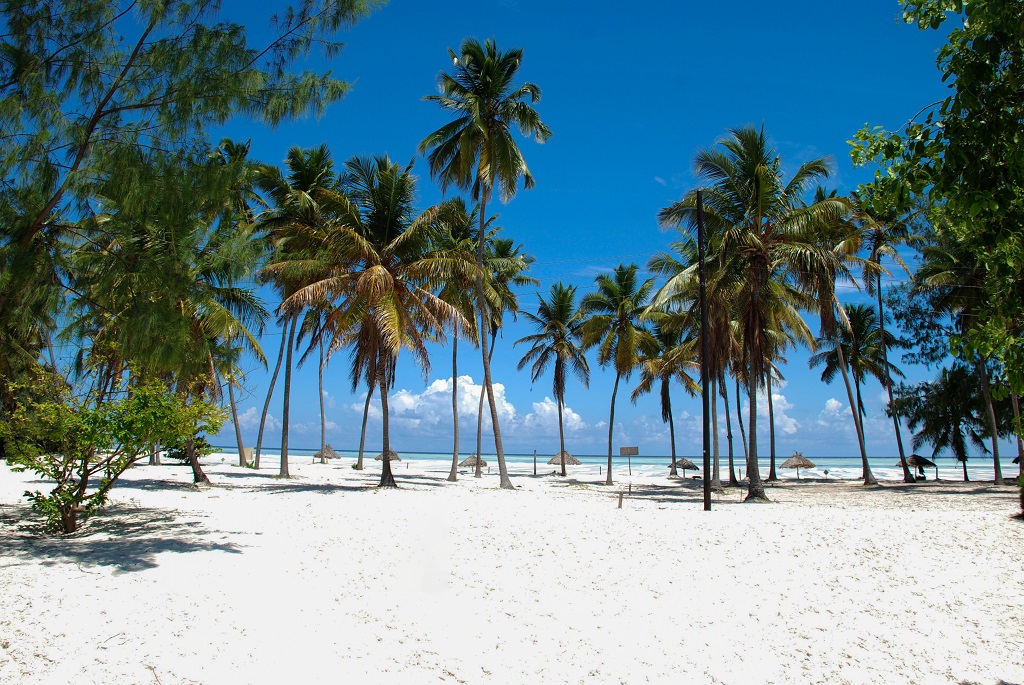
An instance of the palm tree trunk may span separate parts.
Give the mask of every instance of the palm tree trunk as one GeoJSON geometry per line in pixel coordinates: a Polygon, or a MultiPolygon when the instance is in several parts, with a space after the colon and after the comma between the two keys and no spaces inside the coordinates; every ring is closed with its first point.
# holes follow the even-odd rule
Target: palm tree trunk
{"type": "Polygon", "coordinates": [[[741,409],[741,390],[739,377],[737,375],[736,380],[736,409],[738,424],[741,435],[741,444],[743,448],[744,456],[744,461],[748,460],[749,448],[746,432],[741,409]]]}
{"type": "Polygon", "coordinates": [[[969,482],[969,479],[967,467],[967,463],[966,459],[961,461],[963,473],[963,482],[969,482]]]}
{"type": "Polygon", "coordinates": [[[678,475],[676,464],[677,457],[673,415],[672,414],[671,401],[667,389],[665,393],[670,434],[671,463],[670,468],[670,477],[674,477],[678,475]]]}
{"type": "Polygon", "coordinates": [[[770,456],[770,469],[768,479],[769,482],[774,482],[778,480],[776,468],[776,437],[775,432],[774,409],[772,393],[771,372],[766,377],[766,384],[769,420],[770,456]]]}
{"type": "Polygon", "coordinates": [[[482,428],[484,404],[486,393],[486,389],[481,387],[478,405],[477,437],[476,456],[476,460],[474,478],[482,478],[482,466],[481,462],[482,456],[482,428]]]}
{"type": "Polygon", "coordinates": [[[186,440],[185,446],[185,450],[188,461],[193,473],[193,480],[194,484],[203,484],[210,485],[211,482],[203,470],[199,461],[198,455],[192,436],[186,440]]]}
{"type": "Polygon", "coordinates": [[[287,343],[287,337],[286,333],[288,326],[287,318],[282,333],[282,341],[277,360],[273,373],[271,377],[268,391],[261,417],[255,450],[254,465],[256,469],[260,469],[260,461],[261,449],[265,425],[272,397],[276,382],[285,354],[287,343]]]}
{"type": "Polygon", "coordinates": [[[880,270],[877,274],[877,283],[876,288],[879,313],[878,317],[883,367],[886,375],[886,388],[888,396],[889,405],[892,415],[898,450],[905,483],[916,483],[916,478],[911,471],[908,464],[902,439],[900,419],[894,401],[892,389],[892,381],[889,375],[889,368],[887,358],[887,347],[885,343],[886,337],[884,323],[884,313],[881,282],[881,273],[880,270]]]}
{"type": "Polygon", "coordinates": [[[294,340],[298,318],[296,315],[292,319],[288,337],[285,366],[284,390],[282,418],[282,431],[280,461],[279,477],[289,477],[288,447],[290,412],[290,391],[292,368],[292,359],[294,347],[294,340]]]}
{"type": "Polygon", "coordinates": [[[735,472],[734,463],[734,442],[731,424],[731,414],[728,399],[727,385],[723,372],[720,385],[725,412],[727,433],[728,447],[729,486],[734,487],[739,485],[735,472]]]}
{"type": "Polygon", "coordinates": [[[768,500],[760,474],[757,453],[757,385],[754,374],[750,374],[751,379],[748,385],[749,417],[749,448],[747,454],[746,463],[748,479],[748,491],[745,501],[751,501],[768,500]]]}
{"type": "Polygon", "coordinates": [[[864,481],[864,485],[878,485],[877,481],[873,475],[868,461],[862,427],[856,400],[851,385],[844,354],[840,343],[837,339],[834,346],[837,352],[839,369],[842,375],[847,392],[851,413],[854,419],[855,429],[862,460],[862,474],[864,481]]]}
{"type": "Polygon", "coordinates": [[[560,447],[560,452],[561,476],[563,477],[567,476],[565,460],[565,449],[563,423],[563,410],[564,400],[560,395],[557,400],[560,447]]]}
{"type": "Polygon", "coordinates": [[[354,468],[357,470],[364,470],[364,452],[366,432],[368,417],[368,412],[375,387],[376,378],[369,383],[366,400],[364,404],[364,408],[358,455],[357,462],[354,468]]]}
{"type": "Polygon", "coordinates": [[[234,427],[239,457],[239,466],[244,468],[248,466],[245,457],[244,445],[238,419],[237,405],[233,388],[234,384],[233,376],[228,381],[228,391],[230,407],[232,415],[232,420],[234,427]]]}
{"type": "Polygon", "coordinates": [[[711,485],[712,490],[718,492],[725,491],[721,484],[720,473],[720,444],[717,409],[718,401],[718,379],[717,374],[711,377],[711,420],[713,443],[713,465],[711,485]]]}
{"type": "Polygon", "coordinates": [[[615,402],[620,378],[620,374],[616,372],[610,406],[610,414],[608,436],[607,473],[605,485],[613,485],[612,472],[612,452],[614,424],[615,402]]]}
{"type": "Polygon", "coordinates": [[[1024,474],[1024,444],[1020,435],[1021,425],[1021,419],[1018,394],[1012,392],[1010,393],[1015,420],[1015,429],[1014,429],[1017,445],[1019,469],[1018,479],[1024,474]]]}
{"type": "Polygon", "coordinates": [[[326,448],[326,427],[325,406],[323,386],[324,367],[325,363],[323,345],[322,340],[319,346],[318,388],[319,398],[321,437],[321,444],[320,449],[321,459],[321,463],[327,463],[326,448]]]}
{"type": "Polygon", "coordinates": [[[452,370],[453,385],[452,394],[453,422],[454,433],[452,465],[447,480],[451,482],[457,482],[457,471],[458,465],[460,437],[459,432],[459,416],[457,394],[458,396],[458,390],[457,352],[458,330],[453,335],[452,370]]]}
{"type": "Polygon", "coordinates": [[[991,434],[994,471],[994,483],[1002,484],[1002,477],[998,441],[998,429],[994,405],[991,394],[991,388],[985,361],[976,353],[975,366],[981,382],[983,397],[985,402],[989,427],[991,434]]]}
{"type": "Polygon", "coordinates": [[[391,467],[389,433],[389,415],[387,395],[387,384],[384,377],[384,373],[383,364],[381,364],[377,377],[377,383],[380,390],[382,414],[383,428],[382,472],[380,482],[378,487],[387,488],[397,488],[391,467]]]}
{"type": "Polygon", "coordinates": [[[493,388],[487,341],[487,336],[483,333],[489,330],[488,322],[489,316],[487,309],[483,279],[484,257],[484,248],[486,240],[485,222],[486,206],[488,192],[485,188],[481,195],[480,206],[480,220],[477,259],[477,264],[479,271],[476,280],[479,311],[480,311],[481,351],[483,363],[484,381],[492,421],[492,425],[499,471],[500,489],[515,489],[509,478],[505,461],[497,409],[493,388]]]}

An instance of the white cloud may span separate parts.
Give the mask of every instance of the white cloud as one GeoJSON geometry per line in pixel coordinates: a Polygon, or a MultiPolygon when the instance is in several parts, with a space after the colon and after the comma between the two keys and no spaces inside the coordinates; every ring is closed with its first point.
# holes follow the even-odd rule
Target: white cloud
{"type": "MultiPolygon", "coordinates": [[[[776,429],[788,435],[794,435],[801,427],[798,421],[786,413],[795,407],[781,392],[772,392],[772,402],[776,429]]],[[[758,417],[766,419],[770,416],[766,393],[759,391],[758,396],[758,417]]],[[[781,383],[775,390],[780,390],[785,387],[785,383],[781,383]]]]}
{"type": "Polygon", "coordinates": [[[829,398],[825,403],[824,407],[819,414],[817,421],[818,425],[826,427],[836,427],[848,414],[848,408],[838,400],[834,398],[829,398]]]}
{"type": "MultiPolygon", "coordinates": [[[[546,395],[542,401],[532,403],[532,412],[523,417],[520,426],[525,429],[542,436],[558,436],[558,425],[557,402],[546,395]]],[[[567,404],[563,409],[563,429],[568,434],[588,429],[589,427],[580,415],[573,411],[567,404]]]]}
{"type": "Polygon", "coordinates": [[[655,175],[654,179],[657,184],[668,187],[668,184],[664,178],[655,175]]]}
{"type": "MultiPolygon", "coordinates": [[[[250,407],[238,415],[238,423],[240,428],[245,429],[259,429],[260,413],[256,407],[250,407]]],[[[265,427],[265,432],[275,432],[280,430],[282,423],[268,412],[265,427]]]]}

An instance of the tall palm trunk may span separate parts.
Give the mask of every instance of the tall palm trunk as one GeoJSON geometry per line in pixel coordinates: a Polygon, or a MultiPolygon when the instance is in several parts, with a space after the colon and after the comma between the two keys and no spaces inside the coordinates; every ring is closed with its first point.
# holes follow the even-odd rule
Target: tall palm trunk
{"type": "Polygon", "coordinates": [[[963,473],[963,482],[969,482],[969,478],[967,468],[967,463],[966,459],[961,461],[963,473]]]}
{"type": "Polygon", "coordinates": [[[289,477],[288,445],[289,435],[290,407],[290,393],[292,369],[292,361],[294,346],[294,340],[298,316],[292,317],[288,336],[285,366],[284,393],[282,417],[282,432],[279,477],[289,477]]]}
{"type": "Polygon", "coordinates": [[[320,416],[321,438],[320,455],[321,453],[321,463],[327,463],[326,448],[326,428],[325,405],[323,385],[324,367],[325,363],[323,345],[322,340],[319,346],[318,388],[320,416]]]}
{"type": "Polygon", "coordinates": [[[452,398],[453,420],[454,433],[452,465],[447,480],[451,482],[457,482],[457,473],[459,454],[459,446],[460,442],[458,400],[457,401],[458,389],[457,352],[458,332],[457,330],[453,336],[452,368],[453,372],[452,376],[453,380],[452,398]]]}
{"type": "Polygon", "coordinates": [[[843,378],[850,405],[850,410],[854,420],[855,429],[862,460],[862,476],[864,480],[864,485],[878,485],[877,481],[873,475],[867,457],[862,425],[860,419],[858,406],[853,392],[842,346],[837,338],[835,343],[838,359],[838,365],[843,378]]]}
{"type": "Polygon", "coordinates": [[[357,470],[364,470],[364,452],[368,413],[373,393],[375,389],[376,379],[374,379],[369,385],[363,413],[362,424],[357,462],[354,468],[357,470]]]}
{"type": "Polygon", "coordinates": [[[612,451],[614,424],[615,404],[618,386],[620,379],[620,373],[616,372],[612,395],[611,399],[608,438],[607,470],[606,485],[613,485],[612,470],[612,451]]]}
{"type": "Polygon", "coordinates": [[[748,479],[748,491],[745,501],[755,500],[768,500],[760,475],[757,454],[757,390],[756,375],[750,374],[751,379],[748,384],[749,418],[749,448],[747,454],[746,463],[748,479]]]}
{"type": "MultiPolygon", "coordinates": [[[[483,415],[485,391],[482,387],[478,403],[477,424],[476,455],[477,456],[474,475],[475,478],[482,478],[482,437],[483,415]]],[[[492,359],[496,340],[496,330],[491,335],[491,346],[487,358],[492,359]]]]}
{"type": "Polygon", "coordinates": [[[749,447],[746,434],[745,426],[742,415],[741,406],[741,396],[742,396],[739,376],[736,376],[736,409],[738,425],[740,430],[741,438],[741,444],[743,448],[744,456],[744,461],[746,462],[749,452],[749,447]]]}
{"type": "Polygon", "coordinates": [[[994,405],[991,394],[991,387],[985,362],[980,355],[975,354],[975,366],[981,382],[983,397],[985,402],[989,427],[991,434],[993,463],[994,467],[994,483],[1002,484],[1002,477],[998,441],[998,429],[994,405]]]}
{"type": "Polygon", "coordinates": [[[1019,469],[1018,479],[1024,475],[1024,443],[1021,438],[1020,432],[1021,428],[1021,418],[1018,395],[1012,392],[1010,393],[1015,420],[1015,433],[1017,446],[1019,469]]]}
{"type": "Polygon", "coordinates": [[[484,264],[484,248],[486,240],[485,222],[487,197],[489,189],[485,188],[481,194],[480,209],[480,220],[477,259],[477,264],[479,271],[476,278],[478,302],[480,317],[480,337],[484,376],[484,384],[487,395],[492,422],[492,427],[499,470],[500,488],[505,489],[515,489],[509,478],[505,461],[496,403],[494,395],[487,341],[487,337],[483,332],[489,330],[488,322],[489,318],[485,296],[483,272],[484,264]]]}
{"type": "Polygon", "coordinates": [[[766,377],[767,400],[768,404],[769,424],[770,452],[770,467],[768,481],[773,482],[778,481],[778,477],[776,469],[776,442],[774,410],[772,391],[771,372],[766,377]]]}
{"type": "Polygon", "coordinates": [[[391,467],[389,433],[389,414],[387,394],[387,384],[384,376],[383,363],[377,375],[377,383],[380,390],[382,414],[383,430],[382,473],[380,482],[378,487],[387,488],[397,488],[391,467]]]}
{"type": "Polygon", "coordinates": [[[728,445],[729,486],[734,487],[739,485],[735,472],[734,459],[734,442],[731,421],[731,414],[728,399],[727,385],[723,372],[720,384],[721,392],[723,400],[723,406],[725,411],[728,445]]]}
{"type": "Polygon", "coordinates": [[[877,282],[876,287],[879,316],[878,317],[883,367],[886,374],[886,388],[888,396],[889,406],[891,411],[899,455],[905,483],[916,483],[916,478],[909,468],[902,439],[900,419],[893,398],[892,383],[888,369],[886,338],[885,332],[883,303],[881,283],[881,274],[880,270],[877,274],[877,282]]]}
{"type": "MultiPolygon", "coordinates": [[[[722,486],[720,476],[720,444],[717,409],[718,401],[718,379],[717,374],[711,377],[711,420],[713,443],[713,466],[711,484],[711,489],[717,492],[721,492],[725,489],[722,486]]],[[[726,405],[726,413],[728,413],[728,408],[726,405]]]]}
{"type": "Polygon", "coordinates": [[[674,423],[671,404],[670,394],[668,388],[669,382],[667,379],[663,381],[663,391],[667,412],[670,435],[671,463],[670,468],[670,476],[678,476],[676,464],[677,457],[675,436],[674,423]]]}
{"type": "Polygon", "coordinates": [[[268,391],[261,417],[255,450],[254,465],[256,469],[260,469],[260,457],[265,425],[272,397],[276,382],[285,354],[287,343],[287,337],[286,333],[288,326],[288,321],[286,318],[282,335],[282,341],[277,360],[273,373],[271,377],[268,391]]]}
{"type": "Polygon", "coordinates": [[[234,380],[232,376],[228,381],[228,389],[229,401],[235,433],[239,457],[239,466],[244,468],[248,465],[245,457],[244,444],[239,424],[237,406],[234,391],[234,380]]]}
{"type": "Polygon", "coordinates": [[[559,434],[561,475],[563,477],[567,476],[565,460],[565,450],[563,424],[563,409],[564,401],[561,395],[560,395],[557,400],[559,434]]]}

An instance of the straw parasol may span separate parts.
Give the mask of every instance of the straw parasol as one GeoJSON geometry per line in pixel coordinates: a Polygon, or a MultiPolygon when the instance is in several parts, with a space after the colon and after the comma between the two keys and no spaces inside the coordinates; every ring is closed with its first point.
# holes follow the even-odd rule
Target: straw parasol
{"type": "MultiPolygon", "coordinates": [[[[907,458],[907,464],[911,467],[916,467],[923,478],[923,467],[934,467],[936,470],[936,480],[938,480],[938,472],[936,463],[935,463],[927,458],[917,454],[913,454],[907,458]]],[[[897,462],[896,466],[901,466],[900,462],[897,462]]]]}
{"type": "Polygon", "coordinates": [[[795,468],[797,471],[797,479],[800,480],[799,468],[814,468],[815,464],[805,457],[799,452],[794,452],[794,455],[781,464],[781,468],[795,468]]]}
{"type": "Polygon", "coordinates": [[[472,455],[464,460],[458,464],[461,467],[476,467],[478,459],[481,466],[487,466],[488,464],[486,460],[484,460],[476,455],[472,455]]]}
{"type": "Polygon", "coordinates": [[[674,463],[675,467],[682,470],[685,478],[685,470],[700,470],[693,462],[688,459],[684,457],[678,457],[674,463]]]}
{"type": "Polygon", "coordinates": [[[328,459],[336,459],[340,457],[331,445],[328,443],[323,451],[318,450],[314,455],[314,464],[317,459],[319,459],[321,463],[326,463],[328,459]]]}
{"type": "Polygon", "coordinates": [[[549,465],[561,465],[561,455],[565,454],[565,465],[582,465],[581,461],[574,457],[567,451],[561,452],[552,457],[548,462],[549,465]]]}
{"type": "MultiPolygon", "coordinates": [[[[401,459],[397,453],[393,450],[389,450],[388,457],[389,461],[401,461],[401,459]]],[[[379,461],[383,460],[384,453],[382,452],[375,457],[375,460],[379,461]]]]}

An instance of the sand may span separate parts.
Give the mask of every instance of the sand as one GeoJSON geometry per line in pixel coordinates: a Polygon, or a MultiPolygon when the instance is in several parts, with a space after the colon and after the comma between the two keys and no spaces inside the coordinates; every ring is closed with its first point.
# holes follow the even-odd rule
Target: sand
{"type": "Polygon", "coordinates": [[[380,462],[358,473],[347,459],[324,465],[294,459],[289,481],[210,458],[212,489],[195,489],[182,466],[137,467],[114,489],[111,506],[73,537],[46,538],[20,493],[45,485],[0,463],[0,683],[810,683],[1024,683],[1024,523],[1012,517],[1018,508],[1014,487],[940,482],[866,489],[852,482],[789,481],[769,489],[772,505],[743,504],[738,489],[716,497],[712,513],[702,511],[699,482],[650,475],[623,477],[610,489],[593,477],[515,476],[516,492],[500,491],[494,474],[446,484],[447,465],[436,462],[397,463],[398,491],[375,491],[380,462]],[[619,509],[617,493],[631,488],[619,509]]]}

